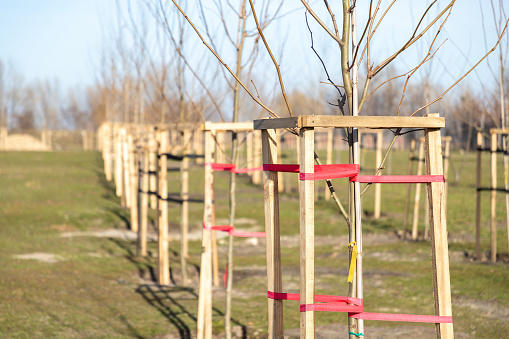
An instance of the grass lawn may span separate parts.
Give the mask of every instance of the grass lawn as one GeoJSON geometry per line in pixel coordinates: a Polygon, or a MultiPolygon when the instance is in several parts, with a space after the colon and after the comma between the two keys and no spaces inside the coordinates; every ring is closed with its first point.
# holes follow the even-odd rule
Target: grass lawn
{"type": "MultiPolygon", "coordinates": [[[[189,274],[193,282],[185,289],[177,283],[171,286],[158,286],[152,281],[157,259],[157,243],[149,243],[150,257],[136,258],[136,242],[129,235],[129,211],[121,208],[112,183],[105,181],[100,154],[95,152],[38,153],[5,153],[0,155],[0,338],[186,338],[195,337],[201,225],[203,207],[201,203],[191,203],[190,208],[191,234],[197,235],[190,243],[189,274]]],[[[452,169],[449,178],[447,219],[449,234],[454,328],[457,338],[505,338],[509,332],[509,265],[503,260],[496,264],[468,259],[475,252],[475,153],[465,157],[453,152],[454,168],[459,169],[464,160],[459,182],[454,184],[452,169]]],[[[365,289],[364,308],[369,312],[433,314],[430,248],[428,241],[402,242],[396,235],[403,227],[407,185],[384,185],[382,189],[382,219],[372,220],[374,189],[369,189],[363,200],[365,289]]],[[[266,304],[265,242],[239,238],[235,240],[233,312],[235,330],[244,329],[252,338],[265,337],[267,318],[266,304]]],[[[316,203],[316,262],[316,290],[318,294],[346,295],[347,291],[347,228],[332,202],[319,199],[316,203]]],[[[299,207],[298,195],[294,192],[281,194],[281,213],[283,268],[283,287],[286,292],[299,292],[299,255],[298,251],[299,207]]],[[[262,187],[251,185],[247,176],[240,176],[238,182],[237,227],[263,231],[264,220],[262,187]]],[[[434,337],[434,325],[366,321],[366,338],[434,337]]],[[[316,312],[317,332],[325,338],[346,337],[347,316],[339,313],[316,312]]],[[[170,245],[172,278],[178,282],[180,274],[179,244],[177,237],[180,213],[178,205],[170,205],[170,233],[174,238],[170,245]]],[[[216,173],[216,202],[218,223],[228,215],[228,174],[216,173]]],[[[506,259],[508,252],[504,197],[499,193],[497,209],[498,229],[498,253],[506,259]]],[[[214,291],[214,333],[223,338],[224,289],[218,286],[214,291]]],[[[285,328],[289,337],[298,336],[299,319],[298,302],[287,301],[285,305],[285,328]]],[[[202,199],[204,170],[196,164],[191,169],[191,199],[202,199]]],[[[482,248],[485,253],[489,250],[489,193],[483,193],[482,248]]],[[[391,156],[391,174],[406,174],[408,153],[401,152],[391,156]]],[[[169,193],[178,194],[178,172],[169,171],[169,193]]],[[[226,241],[219,238],[220,268],[225,265],[226,241]]],[[[341,198],[347,193],[345,180],[333,180],[341,198]]],[[[489,158],[484,158],[483,184],[489,185],[489,158]]],[[[295,191],[297,185],[296,176],[286,176],[288,189],[295,191]]],[[[503,164],[499,160],[499,186],[503,185],[503,164]]],[[[317,195],[323,196],[323,183],[317,182],[317,195]]],[[[151,211],[151,232],[154,232],[155,212],[151,211]]],[[[373,153],[366,152],[366,163],[373,162],[373,153]]]]}

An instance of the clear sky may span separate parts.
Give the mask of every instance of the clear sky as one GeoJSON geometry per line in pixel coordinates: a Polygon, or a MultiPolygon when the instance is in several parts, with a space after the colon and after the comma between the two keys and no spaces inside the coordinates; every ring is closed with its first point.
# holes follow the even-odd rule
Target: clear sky
{"type": "MultiPolygon", "coordinates": [[[[0,25],[2,32],[0,36],[0,60],[13,66],[29,81],[36,79],[58,79],[63,87],[92,84],[94,78],[94,66],[98,61],[98,52],[102,44],[102,27],[105,22],[114,20],[115,0],[1,0],[0,5],[0,25]]],[[[479,0],[462,0],[457,2],[456,7],[449,21],[445,34],[451,40],[442,48],[448,52],[442,54],[440,61],[456,76],[465,70],[464,59],[454,45],[461,46],[463,53],[469,57],[471,63],[475,63],[486,50],[479,20],[479,0]]],[[[418,5],[422,7],[424,0],[406,1],[393,18],[393,25],[387,32],[392,32],[381,39],[388,47],[395,48],[395,41],[411,22],[418,19],[411,16],[411,6],[418,5]]],[[[287,46],[300,43],[300,50],[309,49],[309,42],[291,38],[300,36],[309,39],[305,26],[300,28],[298,34],[293,33],[288,35],[292,41],[287,42],[287,46]]],[[[286,68],[288,72],[300,71],[299,66],[286,68]]],[[[489,47],[493,45],[493,29],[488,29],[491,36],[489,47]]],[[[290,6],[300,6],[300,1],[293,1],[290,6]]],[[[311,1],[317,7],[323,7],[321,2],[311,1]]],[[[488,71],[483,67],[479,73],[485,75],[488,71]]],[[[445,73],[440,76],[449,77],[445,73]]]]}
{"type": "Polygon", "coordinates": [[[1,0],[0,5],[0,25],[2,33],[0,37],[0,59],[5,63],[10,64],[29,81],[33,79],[59,79],[63,87],[89,83],[93,82],[92,63],[101,44],[101,23],[103,19],[101,13],[105,13],[105,3],[114,1],[108,0],[1,0]]]}

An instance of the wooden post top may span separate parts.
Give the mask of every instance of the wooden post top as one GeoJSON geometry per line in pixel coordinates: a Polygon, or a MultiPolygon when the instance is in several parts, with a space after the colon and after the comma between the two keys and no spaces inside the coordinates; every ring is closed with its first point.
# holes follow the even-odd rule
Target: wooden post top
{"type": "Polygon", "coordinates": [[[201,125],[201,130],[206,131],[253,131],[253,121],[249,121],[247,122],[218,122],[220,123],[206,122],[201,125]]]}
{"type": "Polygon", "coordinates": [[[490,133],[493,134],[500,134],[505,135],[509,134],[509,129],[492,128],[491,130],[490,128],[490,133]]]}
{"type": "Polygon", "coordinates": [[[445,127],[445,118],[441,117],[410,117],[388,116],[334,116],[312,115],[306,115],[297,117],[270,119],[266,119],[254,120],[254,130],[272,129],[293,128],[315,128],[320,127],[324,128],[328,127],[349,128],[353,127],[362,128],[380,129],[399,128],[441,128],[445,127]]]}

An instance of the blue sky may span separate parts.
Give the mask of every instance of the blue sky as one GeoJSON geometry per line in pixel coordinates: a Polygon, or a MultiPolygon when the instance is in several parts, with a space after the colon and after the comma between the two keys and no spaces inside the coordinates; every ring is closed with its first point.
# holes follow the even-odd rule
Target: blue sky
{"type": "MultiPolygon", "coordinates": [[[[58,79],[63,87],[92,84],[94,78],[94,66],[98,61],[99,50],[102,44],[102,27],[105,22],[114,20],[115,0],[3,0],[0,5],[0,23],[2,30],[0,37],[0,60],[10,64],[29,81],[36,79],[58,79]]],[[[445,81],[447,77],[456,77],[465,71],[464,59],[453,44],[460,47],[468,57],[471,63],[475,63],[485,52],[484,38],[481,31],[478,0],[459,0],[444,33],[450,40],[443,48],[440,61],[451,74],[439,74],[440,81],[445,81]]],[[[395,48],[397,40],[412,21],[411,6],[424,4],[424,0],[413,0],[413,2],[403,1],[403,7],[395,13],[393,23],[387,30],[388,34],[380,40],[388,47],[395,48]]],[[[300,40],[308,38],[307,28],[302,27],[293,29],[294,33],[298,30],[298,34],[288,34],[290,40],[285,46],[300,44],[298,50],[309,52],[309,44],[300,40]]],[[[286,68],[287,72],[299,76],[307,76],[299,66],[300,62],[286,68]]],[[[484,78],[488,78],[487,70],[484,66],[478,72],[484,78]]],[[[489,47],[494,44],[493,31],[489,29],[490,38],[489,47]]],[[[286,2],[285,6],[299,6],[301,2],[291,3],[286,2]]],[[[311,1],[317,7],[321,6],[321,2],[311,1]]],[[[323,35],[316,34],[319,39],[326,39],[323,35]]],[[[295,18],[296,13],[284,19],[295,18]]],[[[284,22],[276,27],[285,27],[284,22]]],[[[496,61],[492,64],[497,67],[496,61]]]]}
{"type": "Polygon", "coordinates": [[[10,64],[29,81],[38,78],[59,79],[63,87],[92,82],[92,62],[101,43],[101,17],[99,13],[104,12],[106,2],[114,2],[109,0],[3,0],[0,5],[0,22],[2,34],[0,34],[0,59],[5,63],[10,64]]]}

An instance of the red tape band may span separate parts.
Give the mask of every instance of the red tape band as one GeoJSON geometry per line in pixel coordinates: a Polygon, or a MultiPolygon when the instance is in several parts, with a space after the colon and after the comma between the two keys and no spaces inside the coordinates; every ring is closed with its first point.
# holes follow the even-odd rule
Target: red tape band
{"type": "Polygon", "coordinates": [[[211,166],[214,171],[230,171],[235,168],[235,165],[233,164],[212,163],[211,163],[206,163],[205,166],[211,166]]]}
{"type": "Polygon", "coordinates": [[[362,312],[363,306],[354,305],[350,305],[346,303],[325,303],[321,304],[300,304],[300,312],[316,311],[339,312],[362,312]]]}
{"type": "Polygon", "coordinates": [[[314,165],[314,173],[299,173],[299,180],[321,180],[330,179],[343,178],[357,176],[359,173],[359,165],[355,164],[334,164],[330,165],[314,165]]]}
{"type": "Polygon", "coordinates": [[[206,225],[204,221],[203,223],[203,228],[208,230],[221,231],[225,231],[230,232],[234,227],[230,225],[226,225],[208,226],[206,225]]]}
{"type": "MultiPolygon", "coordinates": [[[[335,303],[340,302],[352,304],[358,306],[364,305],[362,299],[350,297],[341,296],[323,295],[315,295],[315,301],[324,303],[329,302],[335,303]]],[[[300,294],[296,293],[288,293],[274,292],[268,291],[268,298],[279,300],[289,300],[300,301],[300,294]]]]}
{"type": "Polygon", "coordinates": [[[299,168],[301,167],[297,164],[263,164],[262,169],[263,167],[263,171],[287,172],[295,173],[299,173],[299,168]]]}
{"type": "Polygon", "coordinates": [[[393,321],[410,322],[433,323],[453,323],[452,316],[442,316],[424,315],[402,314],[378,313],[360,312],[362,313],[349,313],[349,317],[352,318],[368,320],[393,321]]]}
{"type": "Polygon", "coordinates": [[[350,182],[369,183],[422,183],[441,182],[445,182],[444,175],[383,175],[379,176],[371,175],[358,175],[350,178],[350,182]]]}
{"type": "Polygon", "coordinates": [[[233,169],[232,172],[235,173],[246,173],[256,171],[260,171],[262,170],[262,166],[258,166],[260,167],[247,168],[237,169],[233,169]]]}

